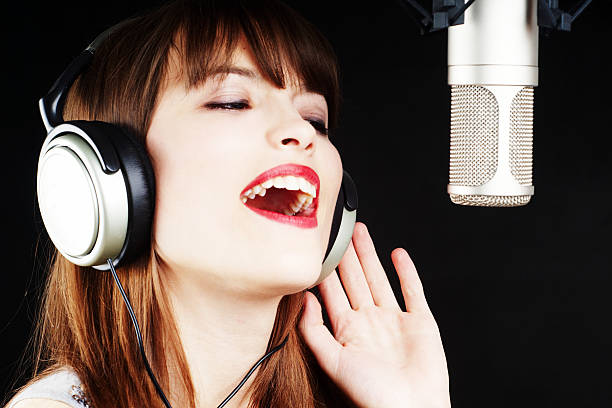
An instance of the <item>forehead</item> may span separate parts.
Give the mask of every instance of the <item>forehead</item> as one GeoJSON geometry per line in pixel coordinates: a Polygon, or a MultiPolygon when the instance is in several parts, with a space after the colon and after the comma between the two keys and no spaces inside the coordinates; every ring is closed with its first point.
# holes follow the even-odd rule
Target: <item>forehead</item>
{"type": "Polygon", "coordinates": [[[283,75],[282,84],[276,83],[271,78],[267,78],[260,68],[253,52],[247,41],[242,37],[232,50],[221,51],[214,57],[202,62],[205,67],[202,71],[197,73],[191,72],[189,65],[191,65],[178,45],[171,47],[168,54],[164,82],[161,91],[165,88],[170,87],[183,86],[185,91],[202,85],[211,79],[217,82],[223,81],[228,74],[237,74],[259,82],[268,82],[279,89],[288,86],[306,92],[310,91],[304,83],[301,76],[295,69],[289,68],[286,63],[281,63],[283,75]]]}

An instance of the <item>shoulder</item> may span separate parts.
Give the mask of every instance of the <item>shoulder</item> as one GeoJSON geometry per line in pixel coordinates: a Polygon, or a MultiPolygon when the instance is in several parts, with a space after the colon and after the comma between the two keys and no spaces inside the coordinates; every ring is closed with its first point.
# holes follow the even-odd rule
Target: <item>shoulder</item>
{"type": "Polygon", "coordinates": [[[75,372],[70,367],[62,367],[32,380],[14,396],[5,408],[35,408],[39,407],[52,408],[91,408],[88,400],[81,388],[81,381],[75,372]]]}

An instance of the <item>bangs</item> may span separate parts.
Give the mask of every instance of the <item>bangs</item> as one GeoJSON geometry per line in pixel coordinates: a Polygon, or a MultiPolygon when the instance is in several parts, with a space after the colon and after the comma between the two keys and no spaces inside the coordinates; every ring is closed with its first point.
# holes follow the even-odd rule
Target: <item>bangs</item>
{"type": "Polygon", "coordinates": [[[339,103],[339,86],[336,57],[331,46],[318,30],[288,6],[275,1],[236,1],[230,0],[212,1],[183,1],[177,26],[174,47],[177,53],[181,73],[187,87],[191,88],[203,83],[212,73],[227,72],[231,65],[233,53],[243,39],[249,45],[262,76],[279,88],[285,88],[288,81],[294,81],[308,91],[318,93],[324,96],[328,105],[329,127],[334,128],[337,122],[339,103]]]}

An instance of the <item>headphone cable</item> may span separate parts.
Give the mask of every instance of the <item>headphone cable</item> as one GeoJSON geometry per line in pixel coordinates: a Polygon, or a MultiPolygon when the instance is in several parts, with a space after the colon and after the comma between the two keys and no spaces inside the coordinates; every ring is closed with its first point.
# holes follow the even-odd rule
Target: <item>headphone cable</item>
{"type": "MultiPolygon", "coordinates": [[[[113,262],[110,258],[107,261],[114,279],[126,306],[134,327],[141,355],[147,372],[158,394],[166,408],[172,408],[156,378],[150,366],[144,350],[141,332],[134,312],[130,302],[121,284],[114,267],[113,262]]],[[[282,342],[271,350],[256,362],[242,380],[217,408],[223,408],[229,401],[239,390],[262,362],[284,346],[288,339],[288,334],[282,342]]]]}

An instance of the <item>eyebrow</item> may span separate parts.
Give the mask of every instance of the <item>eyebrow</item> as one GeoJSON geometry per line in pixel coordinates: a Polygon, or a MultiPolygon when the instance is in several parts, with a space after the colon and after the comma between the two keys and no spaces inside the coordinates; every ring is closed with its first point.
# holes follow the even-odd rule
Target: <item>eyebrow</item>
{"type": "MultiPolygon", "coordinates": [[[[251,69],[243,67],[235,66],[222,66],[211,71],[210,77],[214,77],[219,75],[236,74],[247,78],[252,80],[263,81],[264,79],[261,74],[251,69]]],[[[306,92],[319,94],[303,84],[301,84],[302,89],[306,92]]]]}

